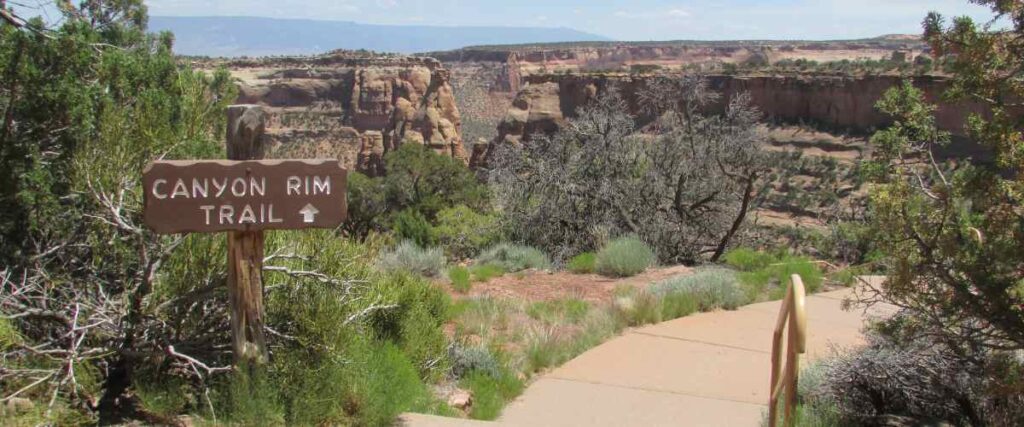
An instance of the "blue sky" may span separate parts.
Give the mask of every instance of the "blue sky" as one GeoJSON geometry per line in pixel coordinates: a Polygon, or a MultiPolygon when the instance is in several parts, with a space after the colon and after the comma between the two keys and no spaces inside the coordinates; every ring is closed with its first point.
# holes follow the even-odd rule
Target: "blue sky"
{"type": "Polygon", "coordinates": [[[527,0],[505,1],[464,0],[153,0],[147,2],[151,15],[187,16],[210,15],[253,16],[342,20],[381,24],[537,26],[567,27],[602,35],[618,40],[723,39],[839,39],[869,37],[894,33],[920,33],[920,21],[930,9],[949,15],[969,15],[979,20],[988,20],[991,16],[987,9],[962,0],[752,0],[527,0]]]}

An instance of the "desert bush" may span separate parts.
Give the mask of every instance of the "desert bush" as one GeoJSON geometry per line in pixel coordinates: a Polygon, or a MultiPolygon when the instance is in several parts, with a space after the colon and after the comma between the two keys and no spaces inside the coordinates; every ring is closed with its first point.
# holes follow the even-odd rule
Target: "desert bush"
{"type": "Polygon", "coordinates": [[[453,378],[460,379],[466,377],[472,373],[477,372],[495,378],[500,376],[503,368],[500,363],[491,351],[486,347],[477,345],[471,346],[466,346],[459,343],[454,343],[449,348],[449,357],[451,361],[451,374],[453,378]]]}
{"type": "Polygon", "coordinates": [[[850,352],[838,354],[821,362],[824,366],[823,376],[812,389],[801,392],[805,401],[833,406],[842,425],[876,425],[896,420],[915,425],[950,423],[954,425],[1015,425],[1024,419],[1024,398],[1020,393],[1024,384],[1024,376],[1020,375],[1023,361],[1009,353],[997,351],[953,349],[927,336],[917,334],[911,319],[899,316],[882,327],[868,332],[868,346],[850,352]],[[965,350],[984,362],[980,364],[966,364],[961,362],[965,350]],[[1013,366],[1010,372],[992,368],[1007,361],[1013,366]]]}
{"type": "Polygon", "coordinates": [[[498,242],[501,237],[500,225],[496,216],[479,213],[464,205],[459,205],[454,207],[442,210],[438,213],[436,226],[434,232],[440,245],[444,247],[449,256],[459,259],[466,259],[474,256],[484,249],[498,242]]]}
{"type": "Polygon", "coordinates": [[[579,274],[585,274],[594,273],[596,266],[596,254],[592,252],[585,252],[575,256],[568,262],[567,267],[572,273],[579,274]]]}
{"type": "Polygon", "coordinates": [[[535,269],[542,270],[551,268],[551,263],[546,254],[539,250],[532,247],[503,243],[492,247],[481,253],[476,260],[477,264],[488,265],[496,265],[506,272],[516,272],[528,269],[535,269]]]}
{"type": "Polygon", "coordinates": [[[442,270],[446,262],[442,251],[438,248],[422,248],[412,241],[404,241],[394,248],[379,255],[378,264],[381,269],[388,271],[403,271],[428,277],[437,276],[442,270]]]}
{"type": "Polygon", "coordinates": [[[612,240],[598,252],[595,258],[595,270],[602,275],[614,277],[626,277],[638,274],[655,264],[656,260],[655,254],[646,243],[633,235],[612,240]]]}
{"type": "Polygon", "coordinates": [[[469,291],[472,285],[471,281],[470,272],[467,268],[459,266],[448,268],[448,276],[453,288],[460,293],[465,293],[469,291]]]}
{"type": "Polygon", "coordinates": [[[672,294],[685,294],[692,295],[699,309],[703,311],[721,308],[733,310],[749,301],[747,295],[741,287],[735,273],[730,270],[719,268],[703,268],[693,274],[672,278],[651,285],[647,290],[652,294],[658,297],[663,298],[672,294]]]}
{"type": "Polygon", "coordinates": [[[763,137],[756,130],[759,115],[742,93],[729,99],[723,115],[701,115],[702,107],[719,99],[702,75],[651,78],[638,96],[646,113],[658,118],[658,135],[641,135],[628,107],[613,87],[602,91],[596,99],[581,107],[571,122],[552,135],[535,135],[528,144],[500,144],[493,154],[488,178],[512,239],[535,245],[560,261],[599,246],[597,230],[606,230],[612,235],[637,235],[653,247],[664,262],[698,262],[717,259],[746,223],[746,214],[761,202],[769,164],[762,148],[763,137]]]}

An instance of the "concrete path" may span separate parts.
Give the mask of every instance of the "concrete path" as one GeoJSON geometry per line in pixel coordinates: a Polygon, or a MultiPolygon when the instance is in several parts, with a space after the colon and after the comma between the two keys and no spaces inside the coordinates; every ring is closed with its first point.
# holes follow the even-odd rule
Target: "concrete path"
{"type": "MultiPolygon", "coordinates": [[[[767,408],[771,339],[781,302],[775,301],[746,306],[737,310],[703,313],[631,330],[583,354],[538,379],[515,401],[506,408],[497,423],[465,422],[418,415],[404,417],[406,424],[417,426],[476,425],[537,426],[759,426],[767,408]]],[[[808,319],[808,350],[803,363],[828,355],[833,347],[846,348],[863,344],[861,328],[867,318],[891,314],[891,308],[877,308],[868,313],[841,310],[841,302],[852,291],[842,290],[808,296],[806,304],[808,319]]]]}

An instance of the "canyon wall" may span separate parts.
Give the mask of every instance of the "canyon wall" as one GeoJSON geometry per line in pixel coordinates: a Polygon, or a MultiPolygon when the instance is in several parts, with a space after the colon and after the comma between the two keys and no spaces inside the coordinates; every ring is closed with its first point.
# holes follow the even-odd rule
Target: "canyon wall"
{"type": "Polygon", "coordinates": [[[436,59],[411,57],[351,58],[338,53],[322,56],[230,61],[225,64],[239,85],[239,103],[261,104],[270,115],[266,134],[271,152],[268,157],[284,158],[333,157],[342,161],[345,167],[375,176],[384,173],[383,156],[404,143],[424,144],[439,153],[466,161],[468,157],[463,147],[461,133],[461,119],[449,80],[449,73],[436,59]]]}
{"type": "MultiPolygon", "coordinates": [[[[769,75],[746,76],[713,75],[708,77],[710,85],[722,95],[721,102],[708,106],[707,113],[717,113],[723,111],[728,100],[734,95],[745,92],[750,94],[752,102],[762,113],[766,122],[780,124],[807,124],[834,132],[865,135],[890,124],[892,120],[873,107],[886,90],[900,82],[901,77],[884,75],[874,76],[769,75]]],[[[582,105],[610,87],[616,87],[641,126],[652,120],[639,105],[637,94],[645,87],[651,76],[622,74],[558,75],[550,74],[524,77],[524,88],[519,92],[498,128],[498,136],[493,142],[517,143],[529,139],[531,134],[553,132],[582,105]]],[[[938,105],[935,115],[938,127],[953,134],[960,141],[965,134],[964,125],[969,114],[985,112],[980,104],[973,102],[945,103],[939,97],[949,87],[948,79],[938,76],[919,76],[912,79],[914,85],[923,91],[928,101],[938,105]]],[[[489,147],[476,146],[470,165],[484,166],[489,147]]],[[[951,155],[979,155],[977,148],[959,141],[951,155]]]]}

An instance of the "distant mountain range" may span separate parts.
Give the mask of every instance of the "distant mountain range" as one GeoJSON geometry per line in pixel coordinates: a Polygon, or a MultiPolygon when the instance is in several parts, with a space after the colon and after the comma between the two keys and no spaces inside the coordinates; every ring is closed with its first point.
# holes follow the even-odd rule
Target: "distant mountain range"
{"type": "Polygon", "coordinates": [[[154,32],[168,30],[175,34],[175,52],[184,55],[233,57],[238,56],[290,55],[321,53],[336,49],[365,49],[380,52],[412,53],[455,49],[471,45],[522,44],[574,41],[610,41],[606,37],[566,28],[526,27],[493,27],[471,26],[460,27],[401,25],[383,25],[363,24],[346,21],[328,21],[255,17],[182,17],[152,16],[149,20],[149,31],[154,32]]]}

